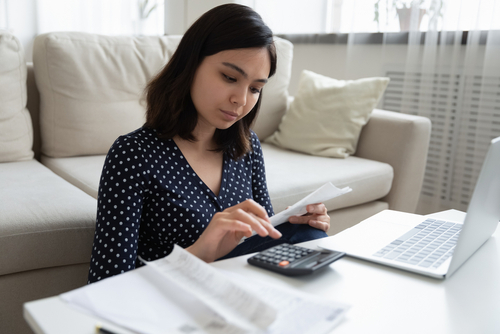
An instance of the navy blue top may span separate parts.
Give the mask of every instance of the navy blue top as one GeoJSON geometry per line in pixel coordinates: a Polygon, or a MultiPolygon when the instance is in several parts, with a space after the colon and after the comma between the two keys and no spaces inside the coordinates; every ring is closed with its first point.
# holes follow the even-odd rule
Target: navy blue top
{"type": "Polygon", "coordinates": [[[259,140],[253,131],[251,138],[253,150],[237,162],[224,155],[222,178],[219,195],[215,195],[193,170],[173,140],[163,140],[158,138],[155,129],[141,128],[118,138],[111,147],[105,161],[99,186],[97,219],[88,280],[88,284],[132,269],[141,265],[138,256],[150,261],[166,256],[172,251],[174,243],[184,248],[194,244],[211,220],[214,214],[248,199],[253,199],[265,208],[269,216],[274,215],[267,188],[263,156],[259,140]]]}

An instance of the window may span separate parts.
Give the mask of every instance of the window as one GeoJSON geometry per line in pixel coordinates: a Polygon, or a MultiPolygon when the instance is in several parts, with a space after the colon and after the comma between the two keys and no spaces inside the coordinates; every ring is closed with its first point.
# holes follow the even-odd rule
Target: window
{"type": "Polygon", "coordinates": [[[37,9],[38,33],[54,31],[78,31],[111,35],[159,35],[163,34],[164,28],[164,15],[163,0],[37,0],[37,9]]]}
{"type": "Polygon", "coordinates": [[[500,30],[500,20],[494,18],[500,17],[500,0],[384,0],[253,0],[239,1],[252,7],[261,14],[264,20],[276,34],[291,34],[369,32],[394,32],[412,30],[418,30],[422,31],[433,30],[465,31],[472,30],[500,30]]]}
{"type": "Polygon", "coordinates": [[[0,0],[0,30],[7,30],[9,26],[8,23],[7,8],[7,4],[6,0],[0,0]]]}

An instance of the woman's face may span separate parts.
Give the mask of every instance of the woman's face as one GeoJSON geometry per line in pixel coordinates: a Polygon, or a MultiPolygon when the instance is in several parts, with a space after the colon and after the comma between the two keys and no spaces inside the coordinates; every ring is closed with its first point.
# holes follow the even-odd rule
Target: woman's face
{"type": "Polygon", "coordinates": [[[249,113],[258,101],[261,90],[267,81],[270,70],[270,57],[266,48],[251,48],[245,49],[226,50],[205,58],[197,68],[191,88],[191,97],[198,114],[198,130],[212,131],[216,129],[226,129],[249,113]]]}

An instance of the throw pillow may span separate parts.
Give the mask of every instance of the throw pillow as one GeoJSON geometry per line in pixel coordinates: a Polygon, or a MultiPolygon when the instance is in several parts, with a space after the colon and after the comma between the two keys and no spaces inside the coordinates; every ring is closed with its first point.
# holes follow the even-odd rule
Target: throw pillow
{"type": "Polygon", "coordinates": [[[277,131],[265,141],[280,147],[318,156],[345,158],[355,152],[362,127],[366,124],[372,111],[379,101],[389,82],[389,78],[378,77],[355,80],[337,80],[305,70],[302,72],[297,93],[289,109],[284,115],[277,131]]]}
{"type": "Polygon", "coordinates": [[[34,154],[32,150],[33,138],[33,132],[31,118],[29,112],[26,107],[27,101],[27,70],[22,45],[16,37],[7,32],[0,32],[0,162],[10,162],[28,160],[33,159],[34,154]]]}

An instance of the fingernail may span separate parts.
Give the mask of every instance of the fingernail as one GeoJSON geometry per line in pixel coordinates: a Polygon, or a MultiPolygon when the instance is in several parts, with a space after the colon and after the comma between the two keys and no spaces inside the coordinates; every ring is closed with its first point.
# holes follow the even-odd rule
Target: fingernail
{"type": "Polygon", "coordinates": [[[298,221],[298,217],[294,216],[293,216],[289,218],[289,222],[292,222],[293,223],[298,221]]]}

